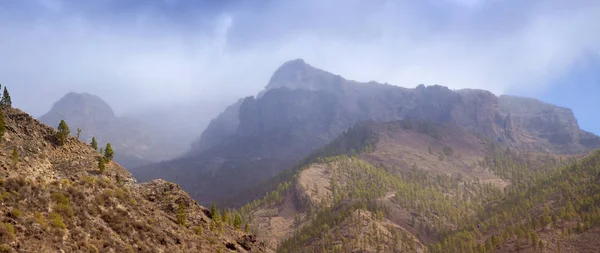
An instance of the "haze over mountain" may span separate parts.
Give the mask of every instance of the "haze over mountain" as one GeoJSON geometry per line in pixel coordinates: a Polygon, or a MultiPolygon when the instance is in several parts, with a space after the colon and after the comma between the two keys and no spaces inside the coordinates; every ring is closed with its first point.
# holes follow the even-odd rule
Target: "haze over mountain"
{"type": "Polygon", "coordinates": [[[597,134],[600,130],[595,111],[588,109],[600,106],[592,94],[599,92],[600,38],[594,31],[599,30],[600,2],[586,0],[512,1],[464,0],[416,1],[395,1],[331,0],[267,1],[260,4],[239,0],[224,1],[150,0],[143,3],[115,1],[33,0],[33,1],[0,1],[0,33],[9,34],[0,47],[0,54],[11,60],[0,67],[0,83],[8,85],[22,108],[33,115],[40,115],[48,111],[54,102],[68,92],[83,91],[98,95],[108,102],[118,115],[126,115],[139,109],[187,102],[221,100],[229,101],[260,92],[276,67],[288,59],[300,58],[351,80],[387,82],[406,87],[440,84],[452,89],[473,88],[489,90],[498,95],[511,94],[532,97],[573,109],[583,127],[597,134]]]}
{"type": "Polygon", "coordinates": [[[600,1],[588,0],[436,0],[414,1],[383,0],[201,1],[193,0],[95,1],[65,0],[0,1],[0,98],[0,252],[161,252],[378,253],[499,253],[510,252],[597,253],[600,246],[600,99],[600,1]],[[103,154],[89,144],[93,135],[102,149],[110,141],[114,150],[103,154]]]}
{"type": "Polygon", "coordinates": [[[271,178],[294,164],[314,150],[326,144],[350,127],[360,121],[371,120],[382,122],[406,119],[430,122],[435,124],[452,123],[485,138],[491,139],[511,148],[538,152],[579,153],[592,148],[600,147],[600,138],[580,129],[571,110],[547,104],[536,100],[505,96],[497,97],[488,91],[478,90],[460,90],[454,91],[442,86],[419,86],[412,89],[374,82],[366,83],[355,82],[313,67],[299,59],[287,62],[277,69],[264,90],[256,97],[247,97],[226,109],[220,116],[213,120],[194,147],[195,151],[182,158],[133,169],[134,176],[143,181],[155,178],[164,178],[178,183],[195,198],[204,203],[236,196],[240,198],[231,203],[236,205],[248,200],[241,196],[244,189],[271,178]]]}
{"type": "Polygon", "coordinates": [[[86,93],[75,93],[71,92],[56,102],[50,110],[38,119],[46,125],[57,127],[61,120],[65,120],[70,127],[71,134],[76,135],[77,129],[81,129],[80,139],[85,142],[90,143],[93,136],[98,142],[100,148],[104,148],[107,143],[111,143],[112,147],[116,150],[116,161],[127,167],[134,167],[175,157],[184,153],[190,147],[178,139],[172,139],[167,136],[168,132],[162,131],[156,126],[164,122],[155,121],[155,126],[130,117],[117,117],[110,106],[99,97],[86,93]]]}

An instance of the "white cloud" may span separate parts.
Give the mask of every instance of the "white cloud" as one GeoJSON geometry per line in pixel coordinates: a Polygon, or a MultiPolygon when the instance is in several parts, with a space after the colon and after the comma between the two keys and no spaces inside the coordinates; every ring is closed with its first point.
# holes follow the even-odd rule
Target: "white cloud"
{"type": "Polygon", "coordinates": [[[246,6],[223,10],[216,14],[166,18],[157,14],[156,10],[145,10],[130,15],[136,19],[98,18],[66,7],[59,1],[48,1],[48,7],[61,14],[28,19],[10,16],[0,10],[0,33],[9,35],[0,42],[0,57],[11,60],[0,65],[0,83],[15,87],[20,92],[13,91],[15,100],[25,102],[21,107],[39,114],[48,109],[52,102],[68,91],[88,91],[104,97],[120,111],[163,101],[194,99],[232,98],[255,94],[264,87],[273,71],[286,60],[303,57],[308,63],[348,78],[363,81],[375,80],[412,88],[420,83],[445,85],[454,88],[484,88],[500,94],[516,87],[538,90],[568,71],[571,66],[588,53],[599,54],[600,47],[600,5],[587,2],[547,2],[523,8],[515,6],[500,14],[493,12],[501,1],[449,0],[462,2],[448,6],[424,6],[408,2],[389,1],[373,6],[371,1],[352,1],[320,3],[319,8],[310,8],[315,0],[303,1],[276,1],[273,5],[256,10],[246,6]]]}

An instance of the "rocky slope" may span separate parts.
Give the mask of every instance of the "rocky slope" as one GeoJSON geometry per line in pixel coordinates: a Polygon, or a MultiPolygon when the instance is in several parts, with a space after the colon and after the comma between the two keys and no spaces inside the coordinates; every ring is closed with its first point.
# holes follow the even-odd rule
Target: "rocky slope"
{"type": "Polygon", "coordinates": [[[109,162],[104,173],[98,170],[99,153],[74,137],[69,137],[64,145],[57,146],[56,130],[41,123],[20,110],[7,108],[3,110],[6,123],[6,132],[0,141],[0,187],[2,204],[0,208],[0,248],[2,252],[230,252],[263,252],[262,246],[255,237],[225,224],[213,221],[211,211],[199,205],[175,184],[161,180],[157,180],[137,185],[130,173],[115,162],[109,162]]]}
{"type": "Polygon", "coordinates": [[[173,158],[184,153],[187,148],[179,145],[175,145],[161,132],[157,129],[136,119],[125,117],[117,117],[110,106],[98,96],[85,93],[68,93],[53,105],[50,111],[38,119],[49,126],[57,127],[61,120],[65,120],[69,126],[73,135],[76,135],[77,128],[82,129],[80,139],[89,143],[94,136],[99,143],[99,147],[103,147],[110,142],[117,155],[115,160],[124,166],[130,168],[173,158]]]}
{"type": "MultiPolygon", "coordinates": [[[[231,106],[223,113],[211,122],[199,141],[194,146],[196,151],[184,158],[137,168],[132,171],[138,179],[144,181],[156,178],[164,178],[179,183],[197,199],[205,203],[243,194],[246,188],[269,179],[288,168],[314,150],[326,144],[357,122],[368,120],[383,122],[405,119],[422,120],[439,124],[450,123],[484,138],[500,142],[504,146],[528,151],[546,152],[576,153],[600,146],[600,138],[580,130],[571,111],[536,101],[504,96],[499,98],[489,92],[481,90],[451,90],[442,86],[419,86],[413,89],[372,82],[366,83],[355,82],[313,67],[298,59],[285,63],[277,69],[263,92],[256,97],[248,97],[231,106]]],[[[238,205],[249,199],[241,199],[228,204],[238,205]]]]}

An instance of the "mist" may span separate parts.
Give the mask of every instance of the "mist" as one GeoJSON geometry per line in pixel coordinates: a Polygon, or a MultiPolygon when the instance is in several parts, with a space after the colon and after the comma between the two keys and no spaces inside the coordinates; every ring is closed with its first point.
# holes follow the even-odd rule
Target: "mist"
{"type": "Polygon", "coordinates": [[[398,1],[318,0],[294,1],[147,1],[140,2],[109,0],[91,2],[52,0],[32,1],[1,1],[0,6],[0,58],[0,83],[10,88],[16,106],[37,116],[46,112],[56,100],[71,91],[93,93],[103,98],[120,114],[165,104],[177,104],[201,101],[233,101],[237,98],[257,94],[267,83],[272,72],[285,61],[300,57],[312,65],[354,80],[383,82],[406,87],[439,84],[454,88],[482,88],[501,95],[513,89],[533,93],[547,89],[553,80],[564,77],[580,60],[600,54],[600,2],[582,1],[499,1],[487,0],[398,1]]]}

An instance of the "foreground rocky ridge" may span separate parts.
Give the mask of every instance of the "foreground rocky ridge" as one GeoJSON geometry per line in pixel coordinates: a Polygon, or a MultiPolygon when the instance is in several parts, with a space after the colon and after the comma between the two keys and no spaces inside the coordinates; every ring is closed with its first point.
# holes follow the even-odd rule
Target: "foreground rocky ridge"
{"type": "Polygon", "coordinates": [[[250,199],[234,197],[243,195],[247,188],[271,179],[280,172],[290,167],[314,150],[325,145],[357,122],[370,120],[384,122],[407,119],[427,121],[436,124],[450,123],[486,139],[495,141],[506,147],[525,151],[573,154],[600,147],[600,138],[580,129],[571,110],[547,104],[536,100],[505,96],[498,97],[490,92],[482,90],[451,90],[442,86],[419,86],[412,89],[374,82],[364,83],[355,82],[313,67],[300,60],[294,60],[284,64],[276,70],[266,87],[258,96],[245,98],[231,106],[211,122],[188,156],[178,159],[133,169],[134,176],[142,181],[163,178],[177,182],[195,198],[205,203],[216,200],[231,206],[239,206],[250,199]]]}
{"type": "Polygon", "coordinates": [[[0,210],[3,214],[0,225],[0,247],[3,252],[229,252],[262,252],[263,248],[253,235],[245,233],[226,224],[219,225],[211,219],[212,212],[201,206],[175,184],[161,180],[157,180],[137,185],[129,172],[114,162],[107,163],[105,172],[98,171],[99,153],[73,137],[69,137],[63,146],[56,145],[56,130],[41,123],[20,110],[8,108],[3,110],[7,129],[0,143],[0,190],[2,202],[0,210]],[[13,157],[13,149],[17,152],[18,158],[13,157]]]}

